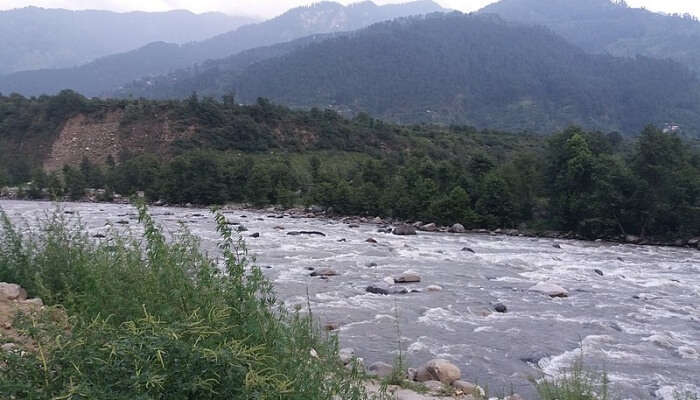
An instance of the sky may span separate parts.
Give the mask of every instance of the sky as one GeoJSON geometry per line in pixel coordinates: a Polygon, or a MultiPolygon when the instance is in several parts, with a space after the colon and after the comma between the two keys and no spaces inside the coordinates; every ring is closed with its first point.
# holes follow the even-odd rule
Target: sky
{"type": "MultiPolygon", "coordinates": [[[[160,11],[176,9],[187,9],[198,13],[210,11],[217,11],[235,15],[244,15],[268,18],[278,15],[291,8],[313,2],[309,0],[0,0],[0,10],[24,7],[30,5],[49,8],[86,9],[103,9],[123,12],[136,10],[147,11],[160,11]]],[[[700,18],[700,0],[626,0],[631,7],[645,7],[650,10],[671,13],[690,13],[700,18]]],[[[467,12],[477,10],[495,0],[436,0],[444,7],[467,12]]],[[[373,0],[377,4],[400,3],[407,0],[373,0]]],[[[339,0],[346,5],[356,0],[339,0]]]]}

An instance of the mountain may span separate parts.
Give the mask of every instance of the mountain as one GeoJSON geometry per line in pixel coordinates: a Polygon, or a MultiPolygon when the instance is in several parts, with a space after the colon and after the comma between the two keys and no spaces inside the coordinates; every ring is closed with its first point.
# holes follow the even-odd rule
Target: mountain
{"type": "Polygon", "coordinates": [[[97,96],[143,77],[163,74],[212,59],[217,59],[232,55],[248,49],[284,42],[314,34],[355,30],[383,20],[443,10],[438,4],[427,0],[395,5],[378,6],[369,1],[346,6],[331,2],[318,3],[311,6],[295,8],[276,18],[260,23],[241,27],[235,30],[203,41],[181,45],[163,42],[151,44],[136,50],[110,56],[76,68],[54,69],[16,73],[0,78],[0,92],[8,93],[15,92],[27,95],[51,94],[69,88],[90,96],[97,96]]]}
{"type": "Polygon", "coordinates": [[[194,14],[188,11],[176,11],[151,13],[141,12],[120,13],[93,10],[81,11],[28,7],[0,12],[0,35],[3,39],[0,43],[0,75],[26,70],[69,67],[80,65],[110,54],[129,51],[155,41],[164,41],[176,43],[185,43],[206,39],[256,21],[251,18],[230,16],[219,13],[194,14]]]}
{"type": "Polygon", "coordinates": [[[430,122],[471,125],[482,128],[516,131],[527,130],[549,132],[562,129],[571,124],[607,131],[638,132],[648,123],[661,124],[674,122],[690,133],[700,122],[700,83],[693,73],[676,62],[642,57],[628,58],[588,54],[545,28],[506,22],[493,15],[468,15],[453,13],[401,19],[375,25],[360,31],[303,46],[284,55],[254,63],[241,71],[232,70],[191,76],[184,97],[193,90],[219,95],[235,92],[239,101],[253,102],[260,96],[291,106],[331,108],[347,114],[366,112],[374,116],[403,123],[430,122]]]}
{"type": "Polygon", "coordinates": [[[501,0],[482,9],[479,13],[494,13],[507,20],[547,26],[571,42],[590,52],[610,54],[620,56],[633,56],[640,55],[662,59],[669,58],[684,64],[696,72],[700,72],[700,25],[697,18],[688,15],[669,15],[656,13],[643,9],[629,7],[624,1],[596,0],[501,0]]]}

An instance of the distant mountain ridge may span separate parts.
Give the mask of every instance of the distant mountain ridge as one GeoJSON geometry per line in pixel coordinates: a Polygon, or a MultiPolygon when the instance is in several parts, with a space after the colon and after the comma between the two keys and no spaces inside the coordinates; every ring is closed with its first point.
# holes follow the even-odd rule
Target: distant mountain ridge
{"type": "MultiPolygon", "coordinates": [[[[591,129],[637,133],[648,123],[678,122],[690,133],[700,124],[700,82],[690,70],[675,62],[642,57],[628,58],[588,54],[545,28],[507,22],[494,15],[437,14],[427,16],[399,19],[321,41],[312,41],[292,49],[277,49],[282,55],[251,62],[234,57],[209,69],[189,75],[178,97],[183,97],[195,91],[217,96],[234,92],[238,100],[249,103],[261,96],[289,106],[331,108],[346,114],[366,112],[376,117],[404,123],[431,122],[449,124],[465,124],[496,130],[554,132],[574,123],[591,129]]],[[[162,90],[182,84],[177,80],[173,83],[161,82],[153,87],[162,90]]],[[[149,85],[142,85],[138,95],[149,94],[149,85]]],[[[174,89],[165,97],[179,94],[174,89]]]]}
{"type": "Polygon", "coordinates": [[[496,14],[507,20],[536,25],[544,25],[585,50],[591,52],[631,57],[639,55],[662,59],[670,58],[687,66],[700,74],[700,23],[697,18],[687,15],[669,15],[651,12],[645,9],[629,7],[624,1],[598,0],[502,0],[485,7],[478,12],[496,14]]]}
{"type": "Polygon", "coordinates": [[[230,31],[246,24],[257,22],[254,18],[229,16],[221,13],[196,14],[184,10],[164,12],[137,12],[121,13],[94,10],[76,11],[61,9],[47,9],[35,7],[27,7],[19,9],[0,11],[0,75],[19,71],[77,66],[111,54],[132,50],[155,41],[164,41],[176,43],[186,43],[205,39],[221,33],[230,31]]]}
{"type": "Polygon", "coordinates": [[[28,95],[53,94],[67,88],[75,90],[87,96],[98,96],[116,89],[125,84],[143,77],[163,74],[209,60],[222,58],[253,48],[271,45],[315,34],[354,30],[388,19],[445,10],[437,4],[429,0],[421,0],[409,3],[379,6],[369,1],[345,6],[338,3],[328,2],[317,3],[311,6],[295,8],[280,16],[264,22],[243,26],[236,30],[201,41],[182,45],[162,42],[154,43],[132,51],[107,57],[76,68],[71,68],[21,72],[0,78],[0,92],[7,93],[15,92],[28,95]]]}

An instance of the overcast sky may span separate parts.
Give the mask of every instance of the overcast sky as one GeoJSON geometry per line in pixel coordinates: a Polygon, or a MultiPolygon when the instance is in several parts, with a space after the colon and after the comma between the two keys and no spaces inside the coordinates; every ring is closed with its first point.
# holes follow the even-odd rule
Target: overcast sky
{"type": "MultiPolygon", "coordinates": [[[[272,17],[280,14],[290,8],[301,5],[308,4],[314,2],[307,0],[0,0],[0,9],[10,9],[31,5],[49,8],[89,9],[105,9],[119,11],[141,10],[146,11],[159,11],[175,9],[188,9],[195,12],[218,11],[230,14],[272,17]]],[[[683,13],[687,12],[700,17],[700,0],[627,0],[629,5],[635,7],[645,7],[651,10],[658,11],[683,13]]],[[[496,0],[437,0],[442,6],[467,12],[476,10],[496,0]]],[[[405,0],[374,0],[380,4],[405,2],[405,0]]],[[[352,0],[339,0],[345,4],[356,2],[352,0]]]]}

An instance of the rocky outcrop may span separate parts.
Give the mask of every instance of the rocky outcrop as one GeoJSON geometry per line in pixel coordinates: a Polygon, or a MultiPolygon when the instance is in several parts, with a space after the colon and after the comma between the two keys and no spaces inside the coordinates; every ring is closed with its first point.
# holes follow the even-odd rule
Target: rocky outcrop
{"type": "Polygon", "coordinates": [[[16,284],[0,282],[0,300],[18,301],[27,300],[27,293],[25,289],[16,284]]]}

